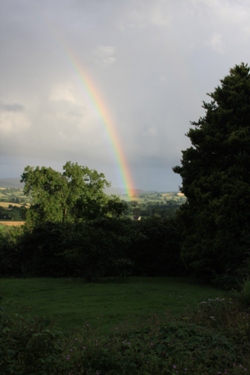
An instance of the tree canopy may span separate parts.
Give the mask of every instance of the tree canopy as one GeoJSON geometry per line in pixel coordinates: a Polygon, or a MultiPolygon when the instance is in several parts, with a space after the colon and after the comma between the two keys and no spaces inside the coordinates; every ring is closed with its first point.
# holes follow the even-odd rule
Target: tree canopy
{"type": "Polygon", "coordinates": [[[183,228],[183,238],[182,257],[186,264],[199,274],[209,279],[218,277],[218,275],[232,275],[248,267],[250,215],[250,67],[243,63],[231,69],[230,74],[220,81],[221,83],[214,91],[208,95],[211,99],[210,103],[202,102],[206,114],[196,122],[192,122],[193,127],[187,133],[192,145],[182,152],[181,166],[177,166],[172,169],[182,177],[182,185],[181,190],[185,195],[188,201],[181,207],[180,216],[183,228]]]}
{"type": "Polygon", "coordinates": [[[85,219],[93,219],[100,216],[110,215],[119,216],[126,208],[124,204],[116,197],[108,197],[104,192],[104,188],[111,186],[105,178],[104,174],[79,165],[77,163],[67,162],[63,167],[63,172],[61,173],[49,167],[26,167],[21,177],[21,182],[25,182],[24,191],[25,194],[31,196],[32,201],[30,209],[27,212],[27,222],[34,224],[47,221],[54,222],[76,222],[85,219]]]}

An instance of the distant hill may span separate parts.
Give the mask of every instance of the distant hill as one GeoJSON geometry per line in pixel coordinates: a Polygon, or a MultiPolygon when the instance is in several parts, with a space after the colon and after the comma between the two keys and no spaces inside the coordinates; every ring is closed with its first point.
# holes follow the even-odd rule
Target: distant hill
{"type": "MultiPolygon", "coordinates": [[[[160,193],[156,191],[151,191],[140,189],[129,189],[129,191],[123,188],[119,188],[111,187],[105,189],[105,193],[109,195],[116,195],[121,197],[123,196],[138,197],[142,194],[145,194],[160,193]]],[[[20,178],[0,178],[0,187],[5,188],[16,188],[23,189],[24,185],[24,184],[20,182],[20,178]]],[[[173,194],[175,193],[174,191],[173,194]]]]}
{"type": "Polygon", "coordinates": [[[0,178],[0,187],[7,188],[23,188],[24,186],[24,184],[20,182],[20,178],[0,178]]]}
{"type": "Polygon", "coordinates": [[[129,191],[126,190],[122,188],[116,188],[110,187],[105,189],[105,193],[109,195],[116,195],[120,196],[125,195],[134,196],[138,196],[140,194],[145,193],[147,192],[141,189],[129,189],[129,191]]]}
{"type": "MultiPolygon", "coordinates": [[[[24,184],[20,182],[20,178],[0,178],[0,187],[5,188],[21,188],[21,190],[24,186],[24,184]]],[[[127,194],[127,191],[125,189],[119,188],[115,188],[112,187],[105,189],[105,193],[109,195],[118,195],[118,196],[122,195],[127,194]]],[[[136,195],[145,191],[137,189],[135,190],[131,190],[129,193],[129,195],[136,195]]]]}

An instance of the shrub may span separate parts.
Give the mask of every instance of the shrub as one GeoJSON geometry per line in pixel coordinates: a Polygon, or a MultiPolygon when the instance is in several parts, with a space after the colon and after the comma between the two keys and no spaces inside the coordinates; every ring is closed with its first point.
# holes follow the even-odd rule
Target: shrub
{"type": "Polygon", "coordinates": [[[66,258],[64,254],[69,244],[68,238],[70,238],[73,231],[73,225],[70,223],[60,223],[44,222],[31,229],[26,228],[24,234],[19,242],[19,255],[18,260],[22,267],[22,275],[25,276],[54,277],[59,277],[72,275],[75,265],[70,260],[66,258]]]}
{"type": "Polygon", "coordinates": [[[180,257],[180,231],[177,219],[173,218],[161,218],[156,216],[134,223],[138,233],[130,249],[130,253],[129,257],[134,261],[135,265],[133,274],[147,276],[177,276],[184,275],[186,272],[180,257]]]}
{"type": "Polygon", "coordinates": [[[10,317],[2,316],[2,321],[0,329],[0,371],[1,375],[28,375],[63,374],[63,368],[61,364],[61,357],[64,346],[65,338],[61,333],[54,330],[46,319],[24,319],[20,316],[10,317]]]}
{"type": "Polygon", "coordinates": [[[4,227],[0,232],[0,276],[19,276],[21,272],[21,268],[20,263],[18,259],[20,248],[20,242],[23,235],[24,231],[23,227],[4,227]]]}
{"type": "Polygon", "coordinates": [[[221,299],[215,299],[199,305],[197,312],[183,317],[183,321],[160,323],[156,315],[138,327],[131,326],[125,330],[117,328],[108,335],[101,335],[87,324],[76,332],[67,337],[55,330],[49,319],[39,318],[34,319],[30,318],[25,319],[20,316],[7,317],[3,315],[0,330],[0,375],[70,375],[175,375],[215,375],[224,374],[239,375],[246,374],[250,339],[244,334],[243,325],[236,324],[236,333],[231,335],[229,320],[229,316],[235,317],[236,307],[227,309],[228,301],[221,299]],[[207,315],[213,313],[221,323],[223,310],[227,315],[227,323],[220,330],[220,324],[213,325],[217,320],[207,315]],[[236,339],[242,334],[244,342],[240,346],[236,339]]]}
{"type": "Polygon", "coordinates": [[[184,318],[190,322],[219,331],[234,341],[238,349],[243,353],[247,354],[250,349],[250,317],[247,311],[243,309],[241,304],[239,304],[237,294],[233,293],[231,298],[223,298],[209,299],[200,303],[195,311],[184,318]]]}
{"type": "Polygon", "coordinates": [[[224,373],[225,369],[234,371],[234,363],[238,370],[242,362],[241,357],[234,342],[221,333],[217,333],[213,329],[206,327],[201,327],[193,323],[176,322],[157,327],[153,325],[147,328],[131,331],[133,332],[121,333],[117,331],[112,334],[101,339],[93,335],[79,335],[71,340],[70,350],[64,355],[70,365],[69,369],[69,373],[81,375],[97,374],[114,375],[118,374],[125,375],[158,375],[163,374],[168,375],[181,374],[196,375],[201,374],[212,375],[224,373]]]}
{"type": "Polygon", "coordinates": [[[250,308],[250,279],[248,278],[243,282],[241,286],[241,290],[238,296],[239,300],[243,305],[244,307],[249,308],[250,308]]]}

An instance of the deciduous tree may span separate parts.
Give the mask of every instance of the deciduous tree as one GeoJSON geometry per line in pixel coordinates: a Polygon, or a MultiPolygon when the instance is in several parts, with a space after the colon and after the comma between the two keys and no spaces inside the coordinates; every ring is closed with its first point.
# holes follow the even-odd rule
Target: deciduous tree
{"type": "Polygon", "coordinates": [[[109,198],[104,192],[104,188],[110,186],[103,173],[99,173],[86,167],[81,166],[76,163],[67,162],[64,166],[62,173],[46,167],[38,167],[34,168],[29,166],[26,167],[21,177],[21,182],[25,182],[24,193],[31,197],[31,206],[27,213],[27,221],[33,225],[39,222],[75,222],[84,219],[94,219],[100,216],[114,215],[118,217],[125,208],[117,198],[109,198]]]}

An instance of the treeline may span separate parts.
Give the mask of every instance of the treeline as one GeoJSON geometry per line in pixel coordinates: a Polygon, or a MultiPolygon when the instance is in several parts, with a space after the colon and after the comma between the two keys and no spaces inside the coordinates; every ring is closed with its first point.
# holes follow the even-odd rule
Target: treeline
{"type": "Polygon", "coordinates": [[[29,198],[31,202],[30,208],[26,212],[26,225],[21,228],[5,228],[0,231],[0,276],[14,276],[83,277],[88,281],[95,281],[102,277],[113,276],[123,278],[129,275],[154,276],[176,276],[185,273],[180,257],[180,235],[177,223],[175,218],[155,216],[139,221],[128,219],[129,209],[128,205],[115,196],[107,196],[104,192],[104,188],[110,185],[103,174],[72,162],[66,162],[62,173],[46,167],[26,167],[21,179],[25,183],[24,192],[29,198]]]}
{"type": "Polygon", "coordinates": [[[144,202],[143,203],[136,201],[127,202],[129,213],[131,213],[133,217],[139,217],[144,218],[154,216],[167,217],[171,217],[175,215],[177,209],[180,207],[181,203],[173,200],[170,200],[166,202],[162,201],[152,202],[154,201],[144,202]]]}
{"type": "Polygon", "coordinates": [[[25,204],[29,203],[29,199],[23,195],[23,191],[19,188],[9,187],[7,188],[0,188],[0,202],[8,202],[21,204],[25,204]]]}
{"type": "Polygon", "coordinates": [[[38,224],[32,228],[26,227],[19,227],[5,228],[0,231],[0,276],[22,276],[57,277],[84,277],[86,281],[97,281],[100,277],[113,276],[120,278],[125,278],[130,275],[153,276],[179,276],[185,274],[185,269],[180,258],[180,237],[176,219],[154,217],[140,222],[122,218],[100,218],[77,223],[71,223],[45,222],[38,224]]]}
{"type": "Polygon", "coordinates": [[[25,206],[21,206],[19,207],[15,205],[9,204],[8,208],[3,208],[5,207],[0,206],[0,220],[10,220],[21,221],[25,220],[27,208],[25,206]]]}

